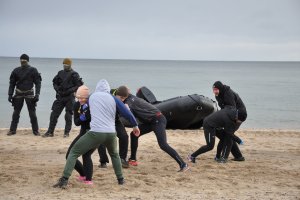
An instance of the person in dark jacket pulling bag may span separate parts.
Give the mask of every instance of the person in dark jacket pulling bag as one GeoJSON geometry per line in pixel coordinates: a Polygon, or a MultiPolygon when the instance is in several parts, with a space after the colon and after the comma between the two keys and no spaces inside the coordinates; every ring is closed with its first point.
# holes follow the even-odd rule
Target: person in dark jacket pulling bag
{"type": "Polygon", "coordinates": [[[133,114],[141,123],[139,126],[141,133],[138,137],[131,132],[131,155],[129,159],[129,164],[134,165],[132,166],[137,166],[136,155],[137,150],[138,146],[138,140],[140,136],[148,133],[154,131],[160,148],[172,157],[178,163],[180,168],[179,172],[183,172],[189,170],[188,166],[182,159],[178,154],[167,142],[167,138],[165,129],[167,121],[164,115],[155,107],[151,104],[142,99],[135,96],[129,93],[129,89],[125,86],[120,86],[116,93],[116,97],[117,97],[126,104],[127,104],[130,110],[133,114]]]}
{"type": "MultiPolygon", "coordinates": [[[[236,127],[235,131],[237,131],[242,123],[246,120],[247,116],[247,111],[245,105],[239,95],[230,88],[229,86],[225,85],[220,81],[216,81],[213,85],[213,92],[220,108],[223,109],[227,106],[231,106],[236,108],[237,110],[237,120],[236,127]]],[[[234,157],[233,161],[244,161],[245,159],[242,154],[237,144],[243,144],[243,142],[240,138],[233,134],[232,136],[233,142],[231,153],[232,153],[234,157]]],[[[220,141],[217,148],[217,153],[215,158],[217,162],[221,155],[221,152],[223,148],[223,142],[222,137],[225,135],[221,133],[225,130],[221,129],[217,131],[216,136],[220,138],[220,141]]]]}
{"type": "Polygon", "coordinates": [[[8,100],[12,105],[14,107],[14,111],[12,116],[12,120],[9,131],[7,134],[8,136],[15,135],[19,121],[21,111],[24,104],[24,99],[25,101],[29,112],[30,120],[32,127],[33,135],[40,136],[38,122],[36,114],[36,104],[39,100],[40,91],[41,87],[41,83],[42,79],[40,74],[35,67],[33,67],[28,64],[29,60],[29,56],[23,53],[20,58],[21,66],[14,69],[10,76],[8,95],[8,100]],[[35,85],[35,94],[33,89],[35,85]],[[15,94],[13,97],[14,91],[15,89],[15,94]]]}
{"type": "Polygon", "coordinates": [[[200,147],[200,148],[190,155],[188,155],[188,160],[191,162],[195,163],[196,159],[197,156],[212,150],[214,147],[215,143],[216,129],[223,128],[224,128],[222,140],[224,140],[223,145],[222,154],[219,160],[219,162],[223,163],[227,162],[228,157],[231,150],[232,144],[232,135],[235,131],[236,125],[236,109],[233,107],[228,106],[223,109],[213,113],[206,117],[203,122],[203,126],[205,138],[207,144],[203,146],[200,147]]]}
{"type": "Polygon", "coordinates": [[[80,78],[79,74],[71,68],[72,63],[71,59],[67,58],[63,60],[63,65],[64,69],[58,72],[58,74],[54,77],[53,82],[53,86],[56,92],[56,100],[53,102],[51,115],[50,116],[50,121],[49,126],[47,132],[42,137],[53,137],[55,128],[58,118],[65,107],[65,121],[66,121],[64,133],[64,137],[68,137],[71,129],[72,123],[73,107],[75,100],[74,94],[79,86],[83,85],[82,79],[80,78]]]}

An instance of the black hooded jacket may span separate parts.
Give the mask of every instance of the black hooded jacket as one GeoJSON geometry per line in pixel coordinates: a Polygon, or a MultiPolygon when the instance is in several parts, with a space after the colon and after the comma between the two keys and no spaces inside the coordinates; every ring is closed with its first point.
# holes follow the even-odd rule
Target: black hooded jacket
{"type": "Polygon", "coordinates": [[[246,108],[242,100],[237,93],[232,90],[229,86],[225,85],[222,85],[224,86],[220,89],[219,90],[220,92],[218,96],[216,96],[216,99],[220,108],[223,109],[227,106],[230,107],[236,108],[238,111],[239,118],[241,121],[245,121],[247,114],[246,108]]]}
{"type": "Polygon", "coordinates": [[[224,128],[224,132],[231,135],[234,134],[234,133],[236,129],[236,124],[235,120],[236,116],[236,111],[234,108],[230,107],[226,107],[223,109],[218,111],[211,114],[207,117],[204,120],[203,125],[204,129],[207,126],[215,128],[224,128]]]}
{"type": "Polygon", "coordinates": [[[161,114],[160,110],[156,108],[156,107],[142,99],[135,96],[131,94],[129,94],[129,95],[125,101],[124,103],[128,104],[130,110],[138,120],[144,123],[149,123],[153,119],[159,114],[161,114]]]}

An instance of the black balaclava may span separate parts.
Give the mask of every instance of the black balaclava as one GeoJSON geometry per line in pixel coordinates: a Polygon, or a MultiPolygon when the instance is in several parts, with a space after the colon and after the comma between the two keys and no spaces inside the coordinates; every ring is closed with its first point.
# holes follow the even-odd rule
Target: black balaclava
{"type": "Polygon", "coordinates": [[[26,54],[22,54],[20,57],[21,66],[27,66],[29,61],[29,56],[26,54]]]}

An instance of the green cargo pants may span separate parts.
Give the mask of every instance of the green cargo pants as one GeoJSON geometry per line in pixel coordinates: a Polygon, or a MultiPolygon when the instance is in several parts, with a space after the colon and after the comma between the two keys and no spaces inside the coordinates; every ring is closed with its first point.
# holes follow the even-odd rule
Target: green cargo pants
{"type": "Polygon", "coordinates": [[[109,154],[111,158],[113,167],[116,175],[118,179],[123,177],[122,171],[121,162],[119,155],[117,141],[116,133],[102,133],[90,131],[89,131],[79,139],[74,145],[71,149],[67,159],[63,174],[63,177],[68,178],[70,177],[75,165],[77,158],[85,153],[91,149],[98,148],[99,144],[104,144],[107,148],[109,154]]]}

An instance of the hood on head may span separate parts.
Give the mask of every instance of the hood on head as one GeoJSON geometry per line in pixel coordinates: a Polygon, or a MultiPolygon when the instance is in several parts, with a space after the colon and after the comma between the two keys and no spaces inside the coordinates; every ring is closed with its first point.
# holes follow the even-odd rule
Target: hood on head
{"type": "Polygon", "coordinates": [[[110,87],[108,82],[106,81],[108,80],[102,79],[97,83],[97,85],[95,91],[96,92],[105,92],[110,93],[110,87]]]}
{"type": "Polygon", "coordinates": [[[224,84],[220,81],[216,81],[213,85],[213,88],[215,88],[219,89],[219,94],[221,97],[224,93],[225,87],[225,85],[222,85],[224,84]]]}

